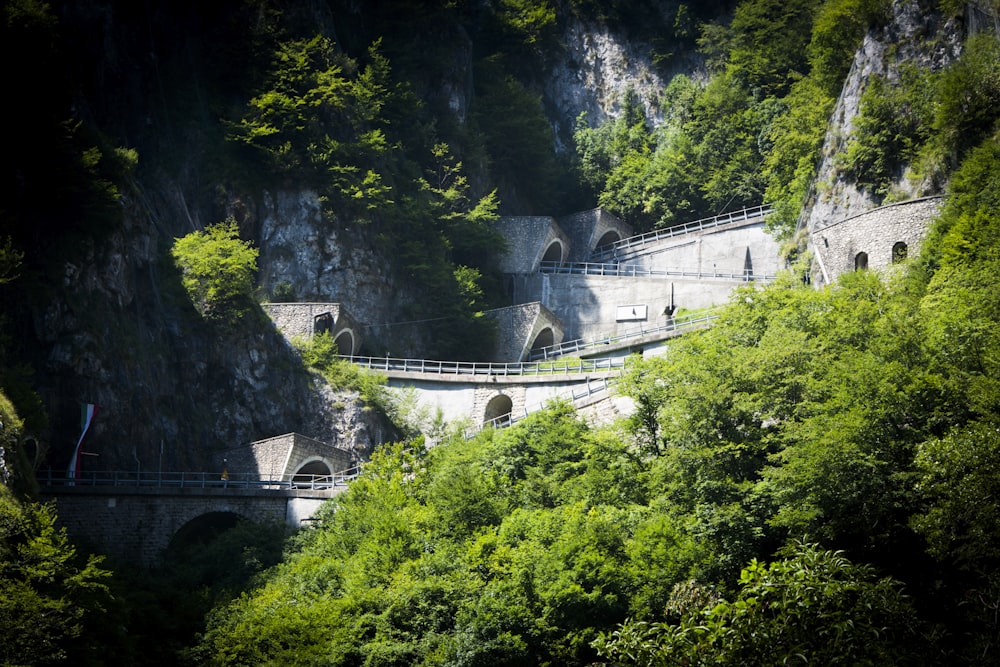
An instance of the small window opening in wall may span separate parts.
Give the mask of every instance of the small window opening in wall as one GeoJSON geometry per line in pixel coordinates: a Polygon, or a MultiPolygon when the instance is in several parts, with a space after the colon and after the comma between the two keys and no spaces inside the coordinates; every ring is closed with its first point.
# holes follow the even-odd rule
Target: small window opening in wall
{"type": "Polygon", "coordinates": [[[907,258],[908,248],[906,243],[901,241],[894,244],[892,250],[892,260],[893,264],[902,262],[907,258]]]}
{"type": "Polygon", "coordinates": [[[866,252],[861,252],[856,255],[854,265],[855,271],[860,271],[867,270],[868,266],[868,256],[866,252]]]}

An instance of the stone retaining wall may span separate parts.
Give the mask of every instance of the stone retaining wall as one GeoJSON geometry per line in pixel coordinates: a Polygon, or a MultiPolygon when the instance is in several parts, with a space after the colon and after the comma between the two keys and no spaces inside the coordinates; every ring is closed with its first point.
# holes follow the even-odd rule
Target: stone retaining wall
{"type": "Polygon", "coordinates": [[[943,197],[928,197],[885,206],[810,230],[808,247],[813,251],[815,262],[813,273],[814,283],[818,285],[833,283],[841,274],[861,268],[881,270],[894,264],[893,249],[905,247],[905,254],[912,257],[917,254],[933,219],[939,214],[943,197]],[[867,266],[859,267],[865,258],[867,266]],[[858,256],[864,253],[860,262],[858,256]]]}

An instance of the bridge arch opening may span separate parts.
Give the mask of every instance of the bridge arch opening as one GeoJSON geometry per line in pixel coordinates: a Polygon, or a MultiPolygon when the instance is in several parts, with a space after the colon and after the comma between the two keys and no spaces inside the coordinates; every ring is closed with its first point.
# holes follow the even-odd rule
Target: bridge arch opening
{"type": "Polygon", "coordinates": [[[174,533],[168,545],[168,552],[181,553],[192,548],[204,546],[212,542],[224,533],[235,527],[243,519],[237,513],[216,511],[203,514],[189,521],[174,533]]]}
{"type": "Polygon", "coordinates": [[[868,266],[868,254],[864,252],[860,252],[855,256],[854,263],[854,267],[855,271],[860,271],[867,270],[868,266]]]}
{"type": "Polygon", "coordinates": [[[598,248],[611,245],[617,241],[621,240],[621,236],[619,232],[615,230],[612,230],[605,233],[598,241],[595,247],[598,248]]]}
{"type": "Polygon", "coordinates": [[[563,247],[561,241],[555,240],[547,247],[543,256],[542,262],[549,262],[557,264],[561,264],[563,257],[563,247]]]}
{"type": "Polygon", "coordinates": [[[343,329],[336,337],[334,342],[337,345],[338,353],[342,355],[353,356],[355,351],[354,347],[355,343],[353,332],[349,329],[343,329]]]}
{"type": "Polygon", "coordinates": [[[315,459],[307,462],[298,469],[294,475],[292,481],[296,484],[308,484],[313,482],[318,477],[330,477],[333,473],[330,467],[325,461],[319,459],[315,459]]]}
{"type": "Polygon", "coordinates": [[[543,348],[551,346],[554,344],[554,332],[550,327],[546,327],[538,334],[532,343],[530,350],[531,353],[537,352],[543,348]]]}
{"type": "Polygon", "coordinates": [[[905,242],[899,241],[894,244],[892,248],[892,263],[899,263],[903,261],[907,258],[908,251],[908,247],[905,242]]]}
{"type": "Polygon", "coordinates": [[[484,423],[496,425],[501,425],[509,423],[513,407],[511,398],[504,394],[499,394],[491,399],[487,404],[484,416],[484,423]]]}

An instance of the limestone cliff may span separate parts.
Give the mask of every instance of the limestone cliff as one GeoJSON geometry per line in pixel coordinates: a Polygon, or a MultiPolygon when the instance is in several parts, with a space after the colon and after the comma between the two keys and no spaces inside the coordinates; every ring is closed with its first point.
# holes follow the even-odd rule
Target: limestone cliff
{"type": "MultiPolygon", "coordinates": [[[[872,76],[881,76],[890,81],[899,79],[901,68],[908,63],[937,72],[961,55],[962,26],[954,21],[945,21],[922,0],[895,0],[892,4],[892,19],[884,28],[868,33],[856,55],[829,123],[812,195],[802,214],[801,222],[809,230],[866,211],[883,203],[870,192],[859,188],[843,176],[837,164],[838,157],[845,151],[859,113],[861,98],[872,76]]],[[[901,174],[894,186],[898,199],[939,193],[940,184],[910,182],[905,174],[901,174]]]]}

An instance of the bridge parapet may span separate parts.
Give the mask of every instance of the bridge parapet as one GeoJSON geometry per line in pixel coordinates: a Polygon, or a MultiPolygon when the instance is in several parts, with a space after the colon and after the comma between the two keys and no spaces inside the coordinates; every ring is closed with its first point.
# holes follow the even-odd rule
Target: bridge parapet
{"type": "Polygon", "coordinates": [[[620,240],[613,243],[596,248],[590,257],[591,261],[599,262],[611,259],[626,251],[633,251],[638,248],[664,240],[738,223],[744,223],[766,217],[774,211],[771,207],[762,205],[722,214],[667,228],[652,231],[620,240]]]}
{"type": "Polygon", "coordinates": [[[533,382],[570,381],[596,375],[619,374],[625,367],[625,360],[620,358],[574,359],[556,361],[503,363],[443,361],[381,357],[340,357],[366,369],[383,373],[390,378],[432,379],[441,382],[502,382],[507,379],[520,384],[533,382]]]}
{"type": "Polygon", "coordinates": [[[133,471],[93,471],[72,479],[55,474],[41,480],[41,498],[55,500],[59,524],[76,543],[92,545],[94,549],[131,564],[146,567],[154,565],[177,532],[194,521],[212,517],[226,516],[248,520],[260,524],[284,524],[297,529],[327,500],[346,489],[351,474],[346,472],[323,479],[257,479],[247,476],[223,479],[219,473],[141,473],[133,471]]]}

